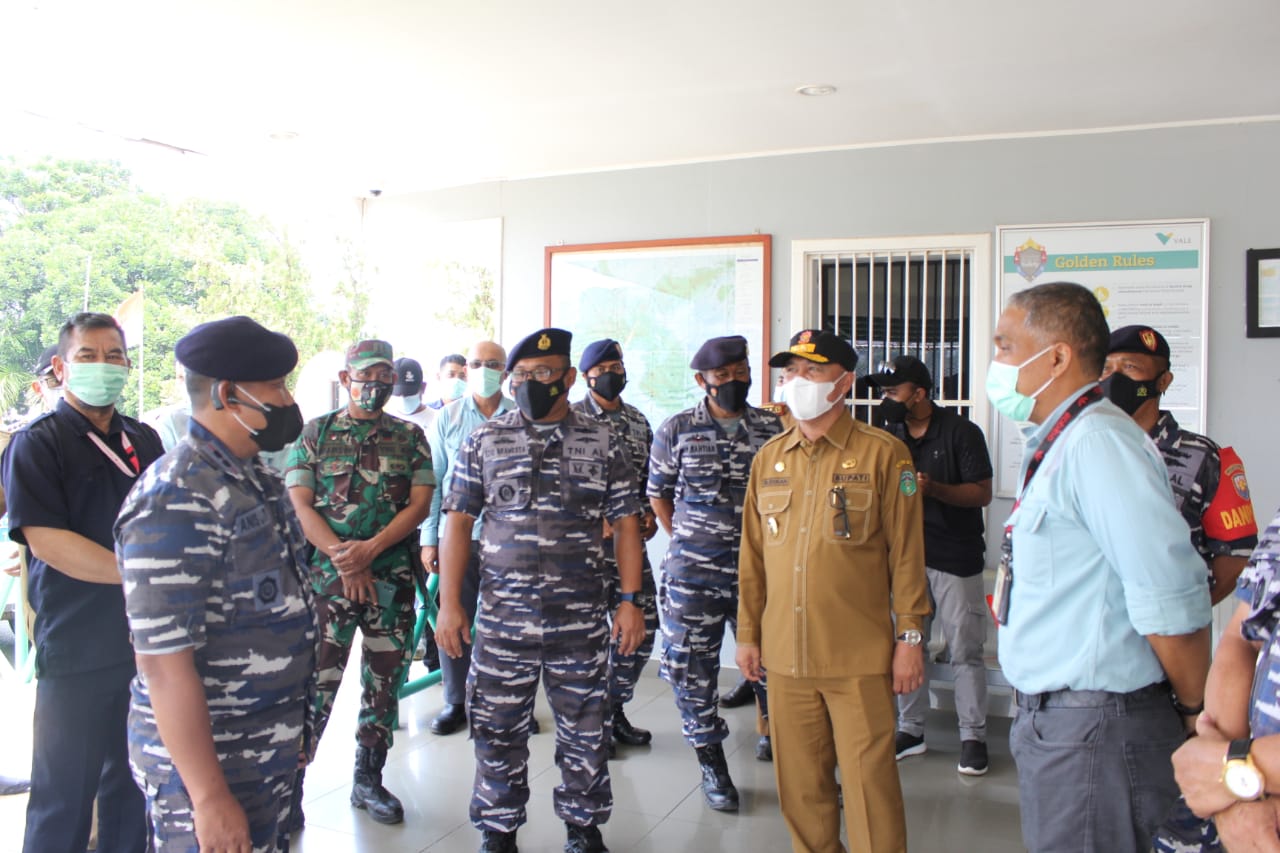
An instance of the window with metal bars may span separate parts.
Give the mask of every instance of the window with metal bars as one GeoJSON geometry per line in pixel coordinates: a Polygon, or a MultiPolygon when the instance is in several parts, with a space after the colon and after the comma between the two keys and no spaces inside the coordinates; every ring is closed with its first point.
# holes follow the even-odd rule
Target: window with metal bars
{"type": "Polygon", "coordinates": [[[933,400],[940,406],[950,408],[967,417],[972,416],[971,301],[972,252],[968,249],[932,249],[811,255],[811,281],[817,284],[817,306],[822,328],[847,337],[859,354],[858,379],[854,393],[853,415],[869,423],[876,423],[875,409],[880,393],[865,379],[899,354],[913,355],[925,363],[934,378],[933,400]]]}

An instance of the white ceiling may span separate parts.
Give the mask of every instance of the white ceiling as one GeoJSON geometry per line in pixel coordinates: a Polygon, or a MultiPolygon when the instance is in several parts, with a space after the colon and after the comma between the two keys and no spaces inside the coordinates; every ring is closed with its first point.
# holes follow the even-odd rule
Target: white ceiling
{"type": "Polygon", "coordinates": [[[1280,3],[1275,0],[969,0],[814,0],[810,2],[497,0],[0,0],[1,123],[80,127],[189,149],[250,174],[309,181],[356,195],[376,189],[393,194],[487,180],[900,142],[1280,117],[1280,3]],[[837,95],[803,98],[792,90],[809,82],[835,85],[837,95]],[[288,142],[269,138],[286,130],[299,135],[288,142]]]}

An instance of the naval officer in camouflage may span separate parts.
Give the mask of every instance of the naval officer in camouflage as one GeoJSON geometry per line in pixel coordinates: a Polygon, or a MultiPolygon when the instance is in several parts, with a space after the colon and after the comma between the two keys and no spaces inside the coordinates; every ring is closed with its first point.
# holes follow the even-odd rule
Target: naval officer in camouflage
{"type": "Polygon", "coordinates": [[[415,617],[417,529],[428,513],[434,484],[430,452],[420,426],[383,413],[395,380],[391,345],[382,340],[366,340],[350,346],[339,379],[351,396],[347,406],[308,422],[290,452],[285,481],[307,538],[315,548],[311,578],[322,635],[318,664],[316,741],[322,737],[358,626],[362,635],[362,692],[357,735],[358,744],[351,803],[382,824],[403,821],[402,803],[382,785],[382,772],[398,716],[398,693],[412,655],[411,641],[415,617]]]}
{"type": "MultiPolygon", "coordinates": [[[[620,342],[607,338],[590,343],[584,350],[579,360],[579,370],[586,380],[590,392],[571,407],[576,411],[609,424],[620,437],[637,480],[637,499],[643,506],[653,432],[647,417],[636,408],[621,399],[621,393],[628,382],[620,342]]],[[[611,652],[610,680],[611,728],[613,741],[631,746],[642,746],[651,743],[651,732],[633,725],[626,716],[623,706],[633,698],[637,681],[652,652],[659,623],[654,580],[646,549],[642,549],[642,591],[635,600],[644,613],[645,627],[644,639],[632,655],[619,655],[616,645],[611,652]]],[[[611,527],[606,524],[604,543],[607,575],[611,583],[611,606],[616,606],[620,590],[613,552],[611,527]]],[[[656,534],[657,524],[653,512],[647,509],[642,516],[642,537],[646,542],[656,534]]]]}
{"type": "Polygon", "coordinates": [[[317,635],[306,563],[306,541],[279,479],[258,459],[260,451],[278,451],[299,434],[303,420],[284,382],[298,360],[290,338],[268,330],[245,316],[200,325],[177,343],[176,355],[185,368],[192,410],[188,434],[142,476],[124,504],[115,527],[116,551],[137,662],[129,721],[129,752],[134,773],[146,796],[155,851],[287,850],[285,814],[300,756],[306,756],[317,635]]]}
{"type": "Polygon", "coordinates": [[[482,853],[516,851],[516,831],[526,821],[528,741],[538,680],[541,676],[556,723],[556,761],[563,781],[554,792],[555,812],[566,823],[568,853],[596,853],[606,850],[598,827],[611,815],[612,797],[607,761],[608,666],[610,637],[618,638],[619,654],[632,655],[644,635],[643,615],[634,598],[641,590],[640,510],[633,471],[621,440],[607,425],[571,410],[566,393],[577,377],[569,358],[571,334],[561,329],[542,329],[514,346],[507,363],[518,411],[495,417],[478,427],[460,447],[444,509],[450,515],[440,553],[441,605],[436,634],[441,650],[457,658],[471,633],[460,596],[474,521],[483,512],[480,597],[468,689],[470,726],[476,753],[476,775],[469,817],[483,833],[482,853]],[[622,593],[609,630],[607,609],[610,586],[602,546],[603,522],[610,522],[622,593]]]}
{"type": "MultiPolygon", "coordinates": [[[[694,407],[676,414],[662,424],[654,437],[646,492],[657,517],[671,537],[658,589],[664,639],[660,673],[672,686],[686,741],[695,748],[701,770],[703,795],[712,810],[736,811],[739,796],[729,775],[722,746],[729,728],[716,709],[720,651],[727,622],[736,619],[738,603],[738,559],[742,509],[752,460],[761,447],[782,429],[778,416],[746,404],[751,382],[746,339],[738,335],[708,339],[698,350],[689,365],[706,397],[694,407]]],[[[762,686],[757,685],[757,698],[767,716],[762,686]]]]}

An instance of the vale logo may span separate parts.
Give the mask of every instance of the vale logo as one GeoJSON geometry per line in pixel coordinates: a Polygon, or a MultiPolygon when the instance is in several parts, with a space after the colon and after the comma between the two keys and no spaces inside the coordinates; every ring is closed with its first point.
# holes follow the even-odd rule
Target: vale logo
{"type": "Polygon", "coordinates": [[[1172,232],[1164,232],[1166,233],[1157,232],[1156,236],[1160,241],[1161,243],[1166,245],[1173,236],[1172,232]]]}

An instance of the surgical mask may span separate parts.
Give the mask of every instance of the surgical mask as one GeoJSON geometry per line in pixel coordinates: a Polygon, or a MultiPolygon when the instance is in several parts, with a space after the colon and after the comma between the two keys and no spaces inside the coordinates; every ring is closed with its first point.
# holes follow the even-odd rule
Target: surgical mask
{"type": "Polygon", "coordinates": [[[251,428],[234,412],[233,416],[240,425],[245,428],[262,451],[271,452],[279,451],[296,440],[302,431],[304,421],[299,407],[296,402],[287,406],[279,406],[263,403],[241,387],[235,384],[236,391],[245,395],[252,403],[247,403],[238,398],[230,398],[239,404],[256,410],[265,416],[266,424],[260,429],[251,428]]]}
{"type": "Polygon", "coordinates": [[[531,378],[526,380],[515,389],[515,401],[521,413],[529,420],[537,421],[547,416],[565,391],[562,374],[560,379],[553,382],[540,382],[531,378]]]}
{"type": "Polygon", "coordinates": [[[1148,401],[1160,397],[1156,384],[1163,371],[1152,379],[1139,381],[1119,372],[1113,373],[1100,383],[1104,394],[1117,406],[1131,416],[1148,401]]]}
{"type": "Polygon", "coordinates": [[[381,411],[389,400],[393,389],[392,383],[373,381],[367,381],[351,380],[351,387],[352,398],[358,407],[365,411],[372,412],[381,411]],[[359,385],[359,393],[354,389],[359,385]]]}
{"type": "Polygon", "coordinates": [[[416,412],[421,405],[422,399],[421,394],[405,396],[400,398],[400,403],[403,413],[410,414],[416,412]]]}
{"type": "Polygon", "coordinates": [[[798,376],[786,384],[789,388],[787,394],[788,406],[795,418],[802,421],[810,421],[822,416],[832,409],[836,404],[829,399],[835,388],[836,383],[839,379],[827,382],[815,382],[804,377],[798,376]]]}
{"type": "Polygon", "coordinates": [[[454,377],[442,380],[442,384],[440,394],[440,399],[445,402],[453,401],[461,397],[468,390],[468,383],[467,379],[460,377],[454,377]]]}
{"type": "Polygon", "coordinates": [[[45,409],[51,411],[56,409],[58,402],[63,399],[63,389],[61,386],[54,388],[48,386],[41,380],[39,391],[40,398],[45,409]]]}
{"type": "Polygon", "coordinates": [[[909,410],[907,405],[895,399],[886,397],[882,399],[879,405],[879,413],[886,424],[899,424],[904,423],[907,417],[909,410]]]}
{"type": "Polygon", "coordinates": [[[733,413],[741,412],[747,406],[747,395],[751,385],[751,381],[729,380],[718,385],[706,384],[708,398],[726,411],[733,413]]]}
{"type": "Polygon", "coordinates": [[[627,378],[625,373],[620,374],[608,372],[587,380],[592,391],[611,401],[616,400],[627,384],[627,378]]]}
{"type": "Polygon", "coordinates": [[[97,407],[106,407],[114,405],[120,396],[129,373],[127,366],[102,362],[67,362],[66,367],[65,388],[77,399],[90,406],[97,407]]]}
{"type": "Polygon", "coordinates": [[[469,368],[466,384],[473,394],[481,398],[489,398],[496,394],[501,389],[502,371],[486,367],[480,368],[469,368]]]}
{"type": "Polygon", "coordinates": [[[986,391],[988,398],[997,411],[1016,422],[1027,422],[1035,404],[1035,399],[1055,380],[1052,376],[1038,389],[1029,396],[1016,391],[1020,370],[1053,348],[1051,344],[1017,366],[993,361],[989,366],[986,381],[986,391]]]}

